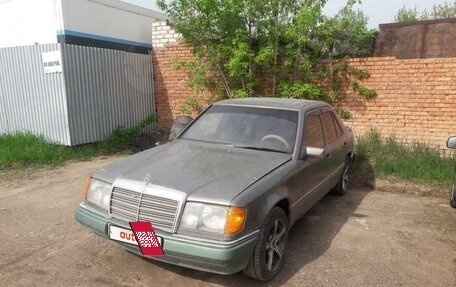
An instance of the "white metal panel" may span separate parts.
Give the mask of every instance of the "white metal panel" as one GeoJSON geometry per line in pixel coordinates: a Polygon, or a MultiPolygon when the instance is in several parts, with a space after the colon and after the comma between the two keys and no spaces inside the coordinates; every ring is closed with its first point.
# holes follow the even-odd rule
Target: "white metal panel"
{"type": "MultiPolygon", "coordinates": [[[[106,49],[68,45],[62,45],[63,51],[64,72],[66,85],[66,91],[68,106],[69,126],[71,137],[71,144],[74,145],[98,141],[110,136],[113,129],[120,126],[131,127],[138,124],[155,110],[153,90],[152,60],[150,55],[146,55],[106,49]]],[[[154,130],[154,124],[145,131],[150,132],[154,130]]]]}
{"type": "Polygon", "coordinates": [[[117,0],[66,0],[62,2],[62,11],[64,22],[64,31],[58,32],[62,34],[79,33],[84,37],[94,36],[103,39],[109,39],[123,41],[129,41],[140,44],[151,45],[151,24],[158,19],[163,21],[167,17],[162,13],[142,8],[117,0]]]}
{"type": "Polygon", "coordinates": [[[1,0],[0,5],[0,17],[1,21],[0,30],[0,47],[9,47],[38,44],[57,43],[57,34],[80,33],[84,36],[91,36],[114,40],[151,45],[151,23],[156,20],[163,20],[167,18],[165,14],[155,11],[129,4],[119,0],[1,0]]]}
{"type": "Polygon", "coordinates": [[[5,48],[0,48],[0,133],[13,133],[17,131],[28,131],[36,134],[43,135],[48,139],[54,142],[66,145],[70,144],[64,80],[63,73],[52,73],[48,74],[44,73],[42,54],[46,52],[59,50],[59,44],[48,44],[46,45],[40,45],[5,48]]]}
{"type": "MultiPolygon", "coordinates": [[[[13,133],[17,131],[29,131],[35,134],[39,134],[54,142],[65,145],[75,145],[103,140],[112,134],[113,129],[120,126],[131,127],[138,124],[155,110],[151,56],[114,50],[59,44],[50,44],[7,48],[0,48],[0,133],[13,133]],[[45,73],[43,62],[43,53],[60,50],[62,56],[63,72],[45,73]]],[[[144,131],[151,132],[155,129],[153,124],[144,131]]]]}

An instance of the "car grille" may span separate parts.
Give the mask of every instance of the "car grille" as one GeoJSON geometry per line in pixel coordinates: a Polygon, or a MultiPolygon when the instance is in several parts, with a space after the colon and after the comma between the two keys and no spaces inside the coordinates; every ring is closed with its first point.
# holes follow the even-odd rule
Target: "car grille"
{"type": "Polygon", "coordinates": [[[170,232],[174,231],[177,218],[179,206],[179,201],[152,195],[145,193],[142,194],[138,192],[128,190],[121,188],[115,187],[112,192],[110,210],[111,216],[124,220],[131,221],[146,221],[150,222],[154,228],[170,232]]]}

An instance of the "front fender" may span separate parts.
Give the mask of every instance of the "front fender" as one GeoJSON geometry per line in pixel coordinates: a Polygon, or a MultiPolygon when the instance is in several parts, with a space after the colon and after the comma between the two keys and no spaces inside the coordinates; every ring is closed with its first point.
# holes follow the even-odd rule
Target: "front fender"
{"type": "Polygon", "coordinates": [[[271,209],[284,199],[288,202],[290,192],[286,184],[287,177],[295,167],[295,162],[289,161],[262,178],[234,198],[231,203],[232,206],[242,206],[247,208],[247,216],[245,226],[239,237],[244,235],[260,229],[267,215],[271,209]]]}

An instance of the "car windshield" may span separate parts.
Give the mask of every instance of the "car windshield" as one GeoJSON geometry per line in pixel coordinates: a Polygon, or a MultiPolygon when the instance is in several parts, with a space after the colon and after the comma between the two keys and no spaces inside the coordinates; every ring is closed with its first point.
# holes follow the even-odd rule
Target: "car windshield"
{"type": "Polygon", "coordinates": [[[214,105],[205,111],[179,138],[229,145],[239,148],[253,149],[277,152],[292,153],[296,137],[298,118],[298,112],[294,111],[270,108],[253,107],[220,105],[214,105]]]}

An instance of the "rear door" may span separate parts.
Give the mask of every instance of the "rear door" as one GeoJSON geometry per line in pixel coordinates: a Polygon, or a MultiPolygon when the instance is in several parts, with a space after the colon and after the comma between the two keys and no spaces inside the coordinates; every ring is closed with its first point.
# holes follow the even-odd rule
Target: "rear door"
{"type": "Polygon", "coordinates": [[[342,171],[343,166],[345,158],[345,149],[348,143],[344,142],[344,138],[341,127],[334,112],[328,108],[324,108],[320,116],[323,128],[325,139],[325,152],[327,160],[327,166],[328,172],[326,180],[329,180],[328,185],[331,187],[335,185],[342,171]]]}

